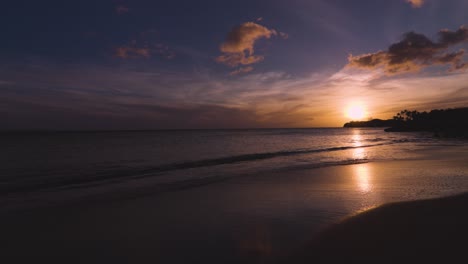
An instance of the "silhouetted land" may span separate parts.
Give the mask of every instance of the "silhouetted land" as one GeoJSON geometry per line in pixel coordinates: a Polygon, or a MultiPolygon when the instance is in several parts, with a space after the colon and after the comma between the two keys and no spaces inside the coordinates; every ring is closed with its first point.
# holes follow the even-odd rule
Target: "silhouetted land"
{"type": "Polygon", "coordinates": [[[369,121],[352,121],[348,123],[344,124],[344,127],[391,127],[395,125],[396,124],[395,120],[390,119],[388,120],[377,119],[373,119],[369,121]]]}
{"type": "Polygon", "coordinates": [[[391,119],[385,120],[375,119],[368,121],[353,121],[345,124],[344,127],[389,127],[384,131],[391,132],[426,131],[431,132],[440,137],[463,137],[468,138],[468,107],[464,108],[446,109],[437,109],[429,112],[425,111],[423,112],[404,110],[396,115],[391,119]]]}

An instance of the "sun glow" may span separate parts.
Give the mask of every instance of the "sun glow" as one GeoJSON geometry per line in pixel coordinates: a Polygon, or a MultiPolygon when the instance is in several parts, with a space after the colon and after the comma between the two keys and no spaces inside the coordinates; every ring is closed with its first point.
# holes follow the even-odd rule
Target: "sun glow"
{"type": "Polygon", "coordinates": [[[345,113],[347,117],[352,119],[353,120],[361,120],[365,118],[367,114],[365,108],[362,104],[351,104],[345,111],[345,113]]]}

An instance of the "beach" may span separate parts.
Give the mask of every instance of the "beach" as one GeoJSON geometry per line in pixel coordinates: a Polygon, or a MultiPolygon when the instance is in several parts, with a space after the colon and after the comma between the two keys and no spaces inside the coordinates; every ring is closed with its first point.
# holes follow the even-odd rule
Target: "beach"
{"type": "MultiPolygon", "coordinates": [[[[418,204],[398,204],[371,210],[384,204],[450,196],[468,191],[468,177],[467,146],[452,144],[445,146],[439,144],[414,151],[414,159],[366,162],[341,166],[330,166],[318,168],[299,167],[286,170],[279,169],[266,173],[250,174],[173,190],[139,196],[94,201],[89,199],[81,203],[40,207],[3,212],[0,221],[0,231],[2,235],[2,256],[10,263],[26,263],[39,260],[51,263],[216,263],[270,263],[309,260],[313,262],[327,256],[344,257],[351,252],[355,257],[361,255],[349,250],[348,246],[365,249],[384,260],[390,259],[385,253],[389,244],[402,247],[410,242],[406,240],[407,230],[401,228],[402,219],[410,219],[408,225],[414,225],[429,217],[421,213],[421,207],[442,211],[446,218],[427,222],[424,230],[426,237],[434,237],[441,248],[440,231],[458,218],[466,197],[418,204]],[[380,236],[366,220],[379,223],[374,227],[384,233],[380,236]],[[370,242],[376,235],[383,244],[370,242]],[[362,235],[362,230],[372,230],[367,237],[362,235]],[[358,215],[358,220],[352,220],[354,215],[358,215]],[[369,243],[375,247],[369,250],[369,243]],[[374,250],[384,247],[384,251],[374,250]],[[390,231],[394,236],[387,236],[390,231]]],[[[422,243],[421,250],[425,250],[426,244],[422,243]]]]}
{"type": "Polygon", "coordinates": [[[324,230],[308,245],[288,258],[285,262],[304,263],[341,263],[346,262],[375,263],[378,258],[378,263],[455,263],[464,261],[466,257],[466,238],[468,234],[468,214],[466,210],[466,205],[468,201],[468,193],[459,195],[434,199],[387,204],[348,218],[324,230]]]}

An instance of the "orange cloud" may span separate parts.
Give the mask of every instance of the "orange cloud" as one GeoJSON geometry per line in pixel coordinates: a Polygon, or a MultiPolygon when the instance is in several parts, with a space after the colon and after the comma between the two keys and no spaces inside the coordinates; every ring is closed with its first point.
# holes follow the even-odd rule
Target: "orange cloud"
{"type": "Polygon", "coordinates": [[[407,2],[411,4],[414,8],[418,8],[422,7],[422,4],[423,6],[425,0],[404,0],[407,2]]]}
{"type": "Polygon", "coordinates": [[[279,34],[273,29],[269,29],[263,26],[253,22],[246,22],[232,29],[228,35],[224,43],[220,47],[220,51],[224,54],[217,57],[216,61],[227,65],[233,67],[240,65],[247,65],[256,63],[263,60],[264,56],[254,55],[254,46],[257,41],[262,38],[268,39],[279,34]]]}

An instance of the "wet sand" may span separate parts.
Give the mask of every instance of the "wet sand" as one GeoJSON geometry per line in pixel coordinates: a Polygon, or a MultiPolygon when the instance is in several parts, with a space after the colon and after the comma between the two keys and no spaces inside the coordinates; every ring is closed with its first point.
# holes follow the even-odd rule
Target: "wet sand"
{"type": "Polygon", "coordinates": [[[344,258],[384,261],[394,259],[407,252],[419,257],[424,251],[449,245],[453,237],[467,237],[463,226],[467,219],[464,213],[466,196],[435,201],[390,205],[371,211],[366,210],[388,203],[448,196],[468,191],[468,174],[465,150],[454,148],[441,155],[423,155],[419,160],[379,162],[312,169],[303,168],[248,175],[215,183],[137,198],[57,207],[34,209],[18,212],[0,213],[1,254],[6,263],[46,262],[51,263],[272,263],[286,259],[288,263],[304,261],[313,263],[344,258]],[[404,247],[418,247],[420,251],[401,251],[404,247]],[[340,222],[345,218],[364,211],[362,215],[340,222]]]}

